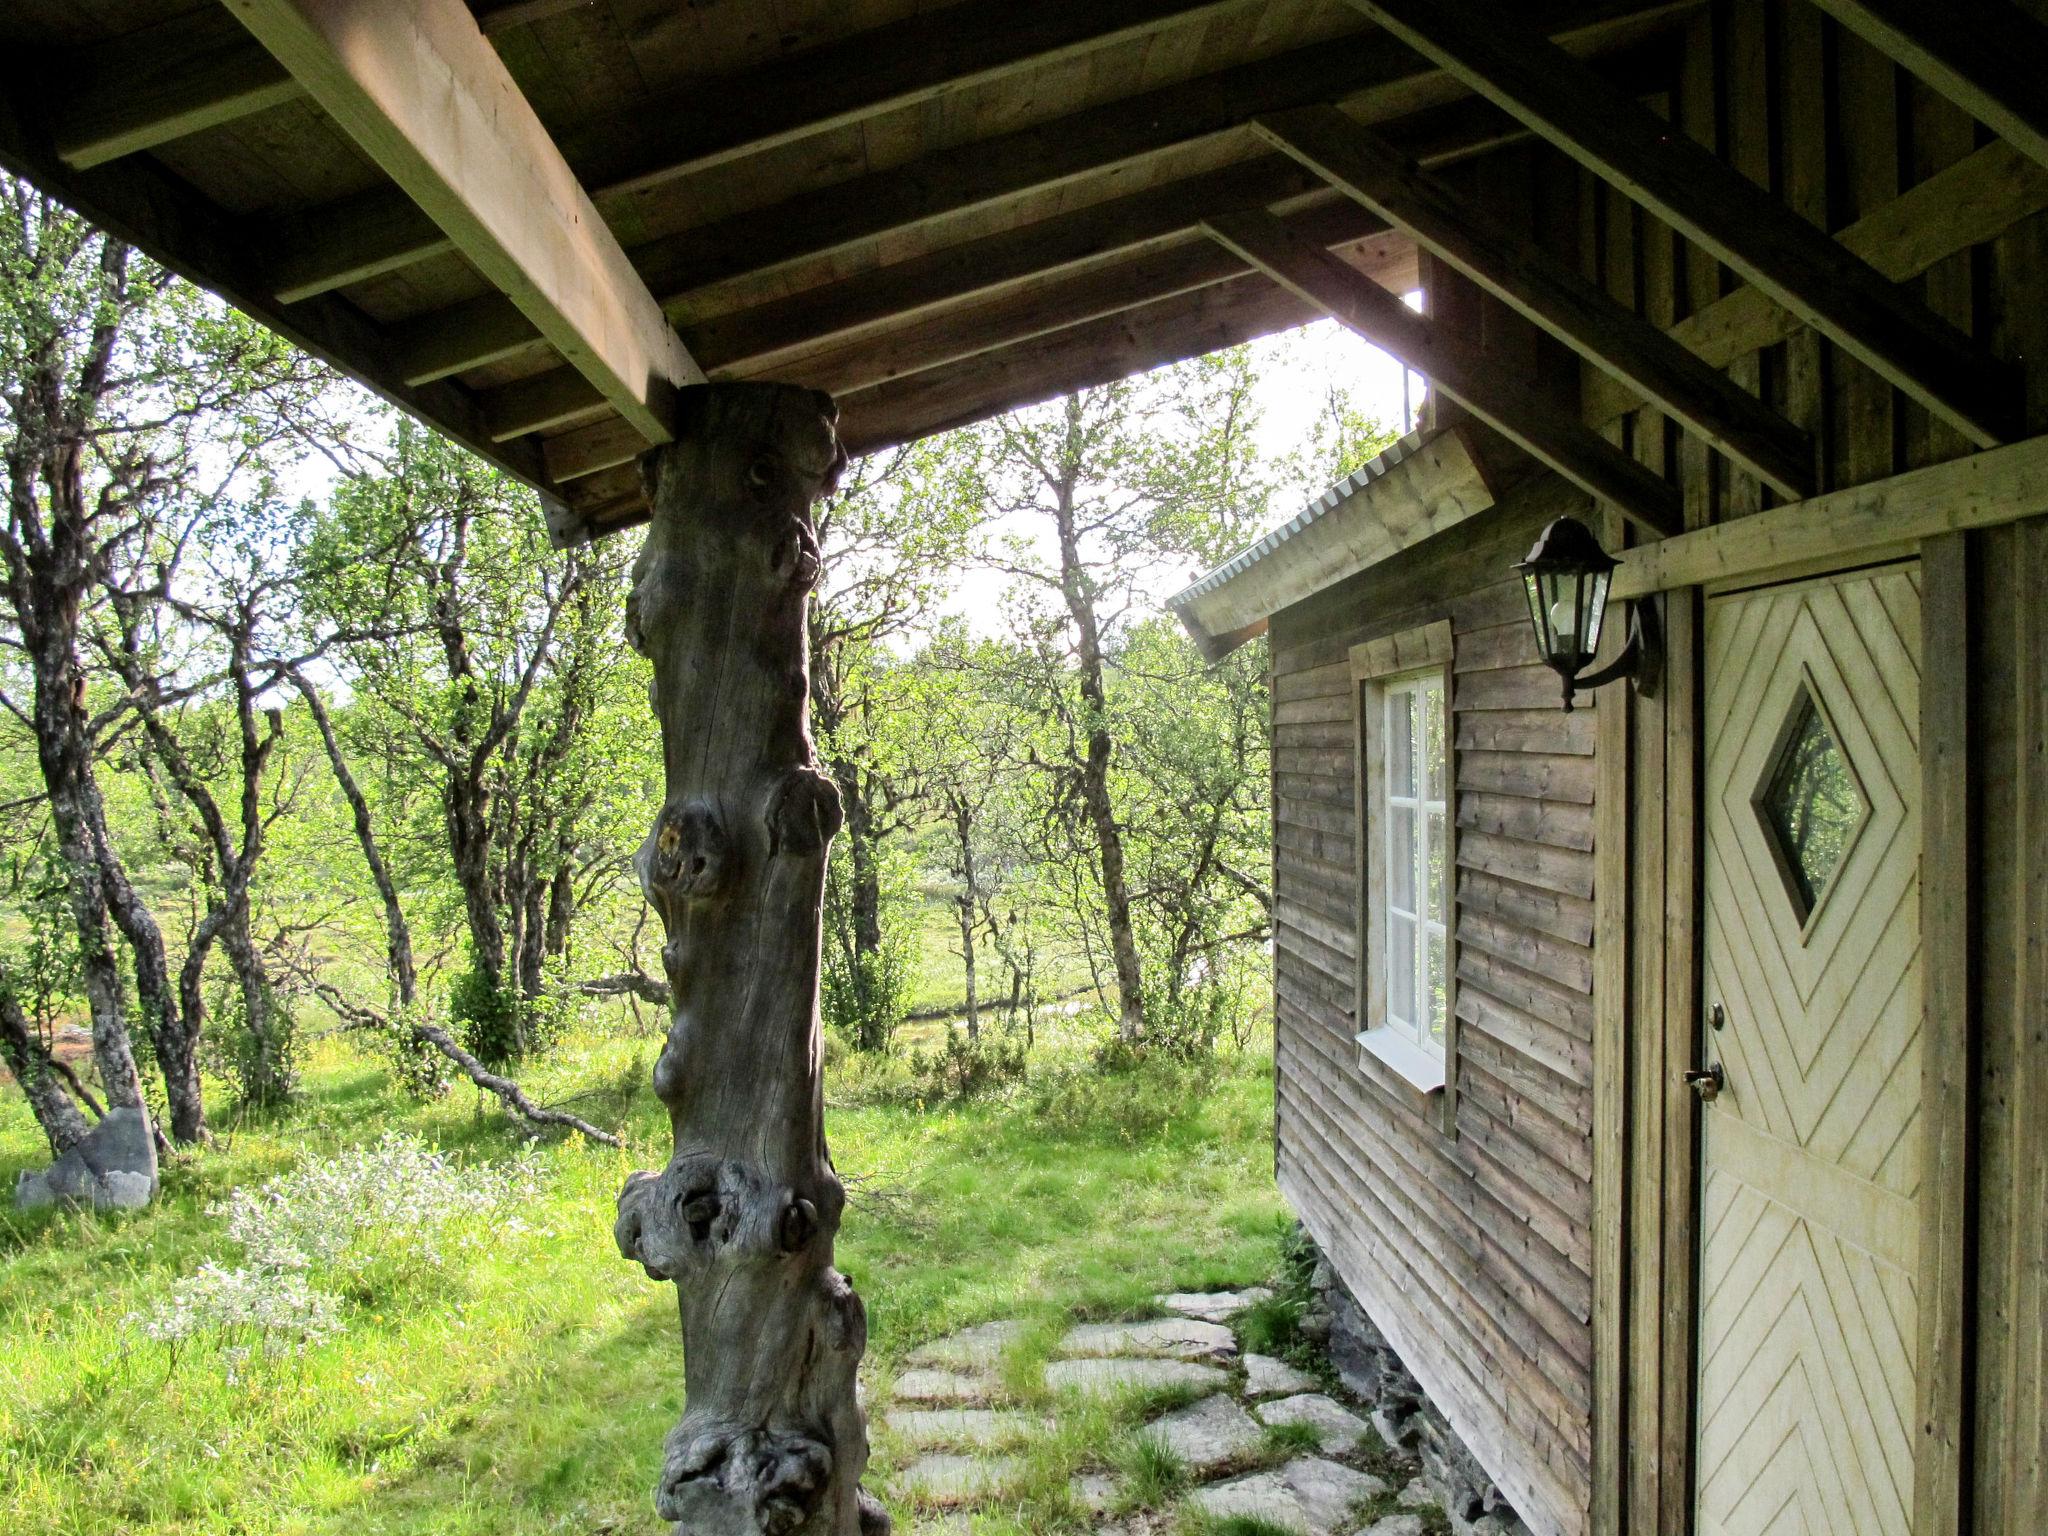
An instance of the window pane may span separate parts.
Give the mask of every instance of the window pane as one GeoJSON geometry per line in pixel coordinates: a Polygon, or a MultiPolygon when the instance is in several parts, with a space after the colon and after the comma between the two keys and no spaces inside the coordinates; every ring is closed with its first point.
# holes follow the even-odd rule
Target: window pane
{"type": "Polygon", "coordinates": [[[1427,899],[1426,914],[1440,921],[1447,920],[1444,859],[1446,844],[1445,815],[1441,812],[1433,811],[1428,814],[1427,831],[1427,899]]]}
{"type": "Polygon", "coordinates": [[[1446,719],[1443,690],[1440,683],[1431,683],[1424,694],[1423,753],[1427,769],[1427,794],[1430,799],[1440,801],[1445,798],[1447,769],[1446,719]]]}
{"type": "Polygon", "coordinates": [[[1391,691],[1387,697],[1388,725],[1387,760],[1390,795],[1411,798],[1415,793],[1413,710],[1416,696],[1412,690],[1391,691]]]}
{"type": "Polygon", "coordinates": [[[1388,889],[1390,905],[1411,914],[1417,910],[1415,882],[1416,870],[1416,814],[1411,808],[1391,807],[1388,818],[1388,889]]]}
{"type": "Polygon", "coordinates": [[[1447,1025],[1448,978],[1446,974],[1446,943],[1442,932],[1431,932],[1428,945],[1428,984],[1430,1008],[1427,1027],[1428,1041],[1440,1052],[1444,1049],[1447,1025]]]}
{"type": "Polygon", "coordinates": [[[1413,920],[1390,913],[1387,926],[1388,956],[1388,1009],[1390,1017],[1413,1027],[1416,1016],[1415,933],[1413,920]]]}

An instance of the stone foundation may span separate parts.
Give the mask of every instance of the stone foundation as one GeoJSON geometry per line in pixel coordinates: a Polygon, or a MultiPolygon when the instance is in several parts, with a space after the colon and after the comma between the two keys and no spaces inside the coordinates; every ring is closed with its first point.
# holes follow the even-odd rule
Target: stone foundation
{"type": "Polygon", "coordinates": [[[1407,1451],[1421,1460],[1424,1480],[1447,1513],[1454,1536],[1532,1536],[1527,1527],[1401,1361],[1398,1354],[1339,1279],[1326,1259],[1318,1258],[1313,1283],[1317,1299],[1301,1327],[1322,1346],[1346,1389],[1370,1407],[1372,1424],[1389,1447],[1407,1451]]]}

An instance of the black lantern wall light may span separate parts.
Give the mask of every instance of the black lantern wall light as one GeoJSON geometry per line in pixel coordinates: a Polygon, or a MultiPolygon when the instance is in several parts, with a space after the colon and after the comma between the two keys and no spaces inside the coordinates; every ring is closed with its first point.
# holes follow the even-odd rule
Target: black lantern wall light
{"type": "Polygon", "coordinates": [[[1526,559],[1515,567],[1523,576],[1541,659],[1561,676],[1564,711],[1573,711],[1575,692],[1594,689],[1619,678],[1632,678],[1639,692],[1653,693],[1662,660],[1661,636],[1651,601],[1631,602],[1630,632],[1624,648],[1607,667],[1585,673],[1598,651],[1612,574],[1619,562],[1607,554],[1586,524],[1567,516],[1547,525],[1526,559]]]}

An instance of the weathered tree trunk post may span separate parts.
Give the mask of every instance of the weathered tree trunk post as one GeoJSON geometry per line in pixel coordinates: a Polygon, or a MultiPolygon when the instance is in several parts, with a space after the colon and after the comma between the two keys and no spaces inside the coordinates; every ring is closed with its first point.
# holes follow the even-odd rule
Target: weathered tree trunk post
{"type": "Polygon", "coordinates": [[[678,1287],[686,1360],[687,1408],[666,1442],[656,1511],[690,1536],[868,1536],[888,1530],[887,1514],[858,1485],[868,1459],[865,1420],[854,1390],[867,1330],[862,1302],[831,1262],[845,1197],[824,1145],[818,994],[822,892],[828,847],[841,819],[837,791],[817,766],[807,725],[806,601],[820,566],[810,507],[843,466],[830,398],[815,391],[765,384],[720,384],[685,390],[677,440],[645,460],[654,514],[627,611],[628,639],[654,662],[653,703],[664,739],[665,801],[637,860],[644,891],[667,929],[663,960],[674,998],[673,1021],[653,1079],[674,1125],[675,1153],[663,1172],[633,1174],[621,1196],[616,1235],[623,1253],[678,1287]]]}

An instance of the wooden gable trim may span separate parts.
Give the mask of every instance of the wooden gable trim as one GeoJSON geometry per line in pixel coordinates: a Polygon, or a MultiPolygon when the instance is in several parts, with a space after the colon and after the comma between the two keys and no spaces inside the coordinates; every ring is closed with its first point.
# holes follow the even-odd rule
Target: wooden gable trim
{"type": "Polygon", "coordinates": [[[1822,10],[2039,163],[2048,166],[2048,100],[2042,89],[2043,62],[2048,60],[2048,28],[2007,0],[1974,0],[1964,12],[1918,0],[1814,0],[1822,10]]]}
{"type": "Polygon", "coordinates": [[[2015,432],[2020,402],[2016,373],[1757,184],[1612,86],[1526,23],[1513,8],[1483,0],[1350,0],[1353,5],[1662,219],[1982,447],[2005,441],[2015,432]]]}
{"type": "Polygon", "coordinates": [[[676,389],[704,378],[461,0],[229,0],[229,7],[523,314],[650,444],[669,440],[676,389]]]}
{"type": "Polygon", "coordinates": [[[1398,299],[1267,214],[1252,210],[1206,220],[1204,230],[1286,287],[1429,378],[1435,387],[1593,497],[1613,504],[1634,521],[1657,534],[1673,532],[1680,524],[1678,496],[1673,486],[1586,428],[1576,417],[1480,357],[1447,328],[1415,313],[1398,299]]]}
{"type": "Polygon", "coordinates": [[[1909,553],[1921,541],[1965,529],[1995,526],[2048,512],[2048,435],[1700,529],[1624,552],[1610,587],[1610,602],[1681,587],[1739,580],[1811,565],[1861,563],[1909,553]]]}
{"type": "Polygon", "coordinates": [[[1268,617],[1482,512],[1495,503],[1496,491],[1472,439],[1483,429],[1467,421],[1422,438],[1377,472],[1371,464],[1359,472],[1363,485],[1341,484],[1304,512],[1265,549],[1255,546],[1250,560],[1211,587],[1205,581],[1172,602],[1176,615],[1209,659],[1216,660],[1263,629],[1268,617]]]}
{"type": "Polygon", "coordinates": [[[1805,433],[1688,349],[1403,154],[1399,149],[1331,107],[1313,107],[1253,121],[1254,131],[1399,227],[1467,277],[1794,500],[1814,492],[1814,444],[1805,433]]]}

